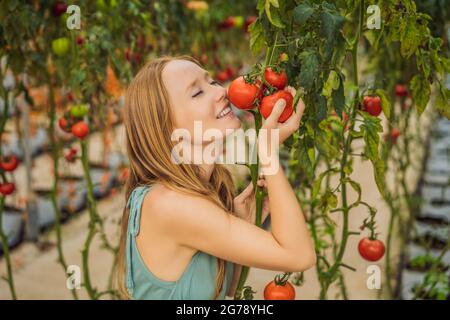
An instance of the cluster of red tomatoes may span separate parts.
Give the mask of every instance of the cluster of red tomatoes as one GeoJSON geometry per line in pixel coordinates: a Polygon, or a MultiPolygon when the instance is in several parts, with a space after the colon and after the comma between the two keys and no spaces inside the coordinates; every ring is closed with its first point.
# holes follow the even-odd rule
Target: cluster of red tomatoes
{"type": "MultiPolygon", "coordinates": [[[[0,170],[4,171],[5,172],[13,172],[17,168],[19,163],[19,159],[15,155],[11,155],[9,156],[3,157],[0,161],[0,170]]],[[[3,183],[0,183],[0,194],[4,196],[8,195],[14,192],[15,190],[15,184],[12,182],[7,182],[7,181],[3,183]]]]}
{"type": "Polygon", "coordinates": [[[264,80],[269,86],[269,88],[259,80],[251,81],[242,76],[232,81],[228,90],[228,96],[231,103],[238,108],[244,110],[250,110],[259,105],[260,113],[266,120],[271,113],[276,102],[280,99],[283,99],[287,102],[285,108],[278,120],[281,123],[285,122],[293,113],[293,97],[291,93],[285,90],[288,80],[285,70],[278,70],[270,68],[267,68],[264,73],[264,80]]]}
{"type": "Polygon", "coordinates": [[[83,119],[88,112],[88,106],[84,104],[75,105],[70,108],[69,112],[66,112],[63,117],[59,119],[58,123],[60,128],[64,131],[73,134],[76,138],[82,139],[86,137],[89,133],[89,127],[87,123],[83,119]]]}

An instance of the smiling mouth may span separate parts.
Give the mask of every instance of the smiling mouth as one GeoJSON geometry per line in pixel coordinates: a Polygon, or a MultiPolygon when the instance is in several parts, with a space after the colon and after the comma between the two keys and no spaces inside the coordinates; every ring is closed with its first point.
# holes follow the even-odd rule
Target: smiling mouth
{"type": "Polygon", "coordinates": [[[219,116],[215,117],[218,119],[222,118],[226,116],[232,112],[232,110],[229,104],[217,115],[219,116]]]}

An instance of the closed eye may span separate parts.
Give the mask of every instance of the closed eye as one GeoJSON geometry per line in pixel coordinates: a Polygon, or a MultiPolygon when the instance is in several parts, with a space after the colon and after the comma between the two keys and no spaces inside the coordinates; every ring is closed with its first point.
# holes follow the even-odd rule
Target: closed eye
{"type": "MultiPolygon", "coordinates": [[[[192,96],[194,98],[202,94],[203,92],[203,90],[201,90],[199,91],[192,96]]],[[[220,85],[220,83],[214,80],[211,82],[209,83],[212,85],[220,85]]]]}
{"type": "Polygon", "coordinates": [[[192,96],[194,98],[198,96],[204,92],[201,90],[199,91],[195,94],[192,96]]]}

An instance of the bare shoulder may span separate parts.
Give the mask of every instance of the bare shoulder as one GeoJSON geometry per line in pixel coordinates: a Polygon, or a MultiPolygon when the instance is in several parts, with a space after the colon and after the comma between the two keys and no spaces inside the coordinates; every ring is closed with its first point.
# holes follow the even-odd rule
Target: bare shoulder
{"type": "Polygon", "coordinates": [[[142,216],[151,217],[154,223],[158,223],[161,227],[166,226],[173,230],[179,225],[181,226],[185,225],[185,221],[190,218],[195,218],[195,220],[201,218],[203,210],[215,204],[201,197],[187,194],[170,189],[157,183],[147,194],[144,200],[142,210],[146,213],[142,216]]]}

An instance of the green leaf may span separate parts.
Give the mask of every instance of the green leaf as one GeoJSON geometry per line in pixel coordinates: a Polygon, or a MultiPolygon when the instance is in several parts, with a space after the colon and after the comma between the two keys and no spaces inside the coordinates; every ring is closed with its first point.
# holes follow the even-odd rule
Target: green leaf
{"type": "Polygon", "coordinates": [[[435,104],[435,106],[439,113],[444,116],[448,119],[450,119],[450,100],[449,102],[450,96],[450,90],[441,85],[437,93],[435,104]]]}
{"type": "Polygon", "coordinates": [[[420,75],[415,75],[410,82],[410,86],[413,100],[417,107],[417,111],[420,116],[425,109],[430,99],[431,91],[429,82],[420,75]]]}
{"type": "Polygon", "coordinates": [[[376,93],[381,99],[381,104],[383,112],[388,120],[390,117],[391,107],[391,103],[385,92],[386,91],[382,89],[378,89],[377,88],[376,93]]]}
{"type": "Polygon", "coordinates": [[[412,17],[407,20],[407,23],[402,25],[403,26],[402,31],[403,31],[400,36],[401,46],[400,45],[401,56],[408,58],[417,51],[417,49],[421,43],[423,38],[422,30],[419,30],[415,17],[412,17]]]}
{"type": "Polygon", "coordinates": [[[283,23],[282,23],[279,15],[278,10],[275,9],[273,12],[271,9],[271,2],[270,0],[266,0],[265,5],[265,11],[266,15],[269,20],[271,24],[279,28],[283,28],[285,27],[283,23]]]}
{"type": "Polygon", "coordinates": [[[385,192],[385,165],[383,161],[379,156],[379,151],[378,153],[380,139],[378,133],[384,131],[380,123],[381,121],[380,119],[369,114],[365,112],[358,112],[363,118],[363,123],[360,127],[365,143],[365,153],[372,163],[374,172],[375,181],[379,190],[383,196],[385,192]]]}
{"type": "Polygon", "coordinates": [[[298,163],[303,172],[305,172],[305,173],[309,180],[312,180],[314,176],[314,167],[313,162],[310,157],[309,152],[310,149],[309,144],[314,145],[309,137],[305,137],[305,138],[299,140],[299,145],[297,150],[298,154],[297,155],[298,163]]]}
{"type": "Polygon", "coordinates": [[[257,54],[261,51],[265,44],[264,35],[261,23],[258,18],[258,20],[253,23],[249,26],[250,40],[250,48],[253,54],[257,54]]]}
{"type": "Polygon", "coordinates": [[[315,52],[311,51],[307,51],[302,54],[302,63],[300,73],[298,77],[299,84],[303,87],[308,91],[312,89],[314,84],[314,80],[317,76],[319,71],[319,61],[317,56],[315,52]]]}
{"type": "Polygon", "coordinates": [[[279,5],[278,0],[269,0],[272,6],[277,7],[275,8],[279,8],[279,5]]]}
{"type": "Polygon", "coordinates": [[[301,25],[307,22],[314,12],[314,8],[309,5],[310,4],[305,3],[298,5],[293,11],[293,18],[295,23],[301,25]]]}
{"type": "Polygon", "coordinates": [[[344,109],[345,104],[344,87],[344,81],[341,75],[339,75],[339,85],[337,89],[332,91],[332,100],[334,109],[339,116],[342,117],[342,113],[344,109]]]}

